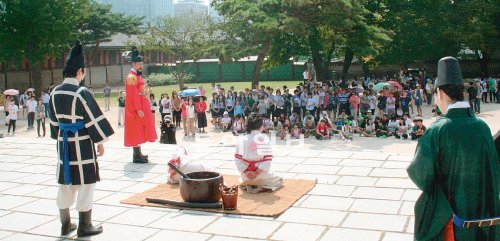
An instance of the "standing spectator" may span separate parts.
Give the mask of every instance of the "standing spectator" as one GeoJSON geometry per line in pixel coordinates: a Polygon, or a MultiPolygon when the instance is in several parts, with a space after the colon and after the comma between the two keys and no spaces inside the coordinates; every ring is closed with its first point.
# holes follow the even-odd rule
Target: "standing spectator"
{"type": "MultiPolygon", "coordinates": [[[[4,106],[4,112],[6,117],[10,116],[9,115],[10,105],[11,100],[12,100],[11,96],[7,96],[5,97],[4,106]]],[[[6,125],[8,125],[7,122],[6,125]]]]}
{"type": "Polygon", "coordinates": [[[42,127],[43,132],[43,136],[44,138],[46,133],[45,120],[46,116],[45,115],[45,107],[42,102],[42,99],[40,98],[39,97],[38,104],[35,109],[35,113],[37,124],[37,131],[38,137],[41,137],[40,131],[40,127],[42,127]]]}
{"type": "Polygon", "coordinates": [[[111,89],[108,84],[106,84],[103,90],[104,94],[105,107],[105,111],[109,111],[110,109],[110,103],[111,89]]]}
{"type": "Polygon", "coordinates": [[[150,93],[149,98],[150,96],[149,103],[151,109],[153,121],[154,124],[155,122],[155,114],[157,106],[157,101],[156,103],[155,95],[150,93]]]}
{"type": "Polygon", "coordinates": [[[368,95],[369,103],[369,107],[371,111],[372,114],[375,114],[377,99],[375,91],[371,90],[368,91],[369,97],[368,95]]]}
{"type": "Polygon", "coordinates": [[[125,93],[124,91],[120,91],[120,95],[118,99],[118,126],[121,126],[124,120],[125,108],[125,93]]]}
{"type": "Polygon", "coordinates": [[[378,101],[377,107],[379,111],[378,112],[378,116],[381,117],[383,116],[386,110],[387,97],[385,96],[383,91],[380,91],[379,94],[378,99],[377,97],[378,101]]]}
{"type": "Polygon", "coordinates": [[[481,78],[480,83],[482,95],[482,102],[484,103],[488,103],[487,99],[488,89],[488,82],[483,78],[481,78]]]}
{"type": "Polygon", "coordinates": [[[339,111],[338,112],[340,113],[345,112],[346,114],[350,114],[349,98],[350,96],[348,92],[344,89],[343,88],[340,90],[340,94],[338,94],[339,111]]]}
{"type": "Polygon", "coordinates": [[[426,95],[426,101],[428,106],[432,105],[433,97],[433,95],[434,87],[432,82],[431,79],[427,79],[427,82],[425,87],[426,95]]]}
{"type": "Polygon", "coordinates": [[[477,112],[478,114],[478,108],[476,104],[477,88],[474,84],[474,82],[472,81],[469,82],[469,86],[467,89],[468,96],[469,100],[469,104],[476,114],[477,112]]]}
{"type": "Polygon", "coordinates": [[[196,113],[195,106],[191,97],[188,98],[188,103],[186,107],[187,117],[187,130],[186,132],[188,136],[195,136],[195,128],[194,124],[196,116],[196,113]]]}
{"type": "Polygon", "coordinates": [[[492,77],[490,77],[489,82],[489,91],[490,101],[491,103],[496,102],[496,87],[497,85],[495,79],[492,77]]]}
{"type": "Polygon", "coordinates": [[[187,117],[188,119],[187,107],[186,109],[187,105],[186,100],[181,100],[181,117],[182,127],[184,131],[184,135],[187,136],[188,136],[189,133],[187,129],[187,117]]]}
{"type": "Polygon", "coordinates": [[[360,100],[359,96],[356,93],[355,89],[354,89],[349,99],[350,108],[350,112],[351,116],[355,118],[355,120],[358,116],[358,113],[360,100]]]}
{"type": "Polygon", "coordinates": [[[390,95],[389,96],[386,101],[386,113],[388,116],[392,116],[396,114],[395,112],[396,106],[396,98],[395,100],[394,96],[392,92],[388,94],[390,95]]]}
{"type": "Polygon", "coordinates": [[[367,91],[365,91],[362,93],[362,97],[360,99],[360,111],[361,115],[365,116],[370,108],[370,98],[368,96],[367,91]]]}
{"type": "Polygon", "coordinates": [[[35,114],[37,103],[34,96],[31,96],[29,100],[28,100],[26,104],[28,112],[28,130],[33,129],[34,127],[35,114]]]}
{"type": "Polygon", "coordinates": [[[26,109],[26,104],[29,98],[28,97],[27,92],[22,93],[19,97],[19,104],[17,103],[15,104],[21,106],[22,110],[23,117],[24,117],[26,109]]]}
{"type": "Polygon", "coordinates": [[[422,89],[421,90],[419,83],[418,85],[417,83],[415,92],[413,96],[415,105],[417,110],[417,116],[422,117],[423,113],[422,112],[423,96],[424,96],[422,89]]]}
{"type": "Polygon", "coordinates": [[[177,92],[173,90],[172,94],[172,98],[171,103],[172,101],[173,117],[173,124],[174,122],[176,127],[180,127],[181,119],[181,109],[182,101],[179,97],[177,92]]]}
{"type": "Polygon", "coordinates": [[[50,107],[49,103],[50,99],[50,94],[47,93],[43,91],[41,93],[42,102],[45,108],[45,115],[46,117],[49,116],[50,107]]]}
{"type": "Polygon", "coordinates": [[[195,106],[196,112],[197,113],[198,127],[200,132],[205,133],[205,129],[204,129],[207,125],[207,121],[206,114],[207,106],[205,100],[205,96],[200,96],[198,101],[195,106]]]}
{"type": "Polygon", "coordinates": [[[497,102],[495,103],[500,104],[500,78],[497,78],[496,83],[496,96],[497,102]]]}
{"type": "Polygon", "coordinates": [[[15,100],[11,98],[9,108],[8,122],[8,135],[10,135],[10,131],[12,127],[12,135],[16,134],[15,133],[16,126],[16,122],[18,118],[19,107],[15,104],[15,100]]]}
{"type": "Polygon", "coordinates": [[[170,115],[172,117],[171,101],[167,93],[163,93],[162,97],[159,104],[159,111],[161,115],[161,120],[163,121],[166,115],[170,115]]]}
{"type": "Polygon", "coordinates": [[[476,88],[477,92],[476,101],[475,108],[476,106],[476,113],[479,114],[480,114],[481,110],[480,108],[482,96],[483,96],[481,88],[480,81],[478,80],[476,80],[476,88]]]}

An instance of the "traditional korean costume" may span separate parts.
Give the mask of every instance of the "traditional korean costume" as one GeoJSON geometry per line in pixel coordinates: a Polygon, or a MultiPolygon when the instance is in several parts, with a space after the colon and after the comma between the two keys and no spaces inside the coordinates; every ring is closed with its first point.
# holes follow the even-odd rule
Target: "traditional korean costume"
{"type": "Polygon", "coordinates": [[[240,136],[236,149],[235,160],[236,165],[241,174],[240,185],[245,188],[250,192],[257,192],[266,190],[274,191],[283,185],[283,178],[273,174],[271,167],[272,157],[273,159],[272,153],[271,144],[268,136],[257,130],[253,130],[250,134],[244,136],[240,136]],[[260,173],[253,179],[249,179],[245,173],[247,171],[256,171],[260,173]]]}

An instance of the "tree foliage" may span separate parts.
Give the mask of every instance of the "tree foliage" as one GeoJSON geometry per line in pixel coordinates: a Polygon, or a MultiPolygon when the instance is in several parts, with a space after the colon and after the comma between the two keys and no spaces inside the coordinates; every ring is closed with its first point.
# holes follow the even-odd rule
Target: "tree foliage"
{"type": "Polygon", "coordinates": [[[80,30],[81,34],[81,39],[86,46],[94,46],[90,55],[89,61],[92,65],[93,57],[97,52],[101,43],[109,42],[112,40],[112,36],[119,33],[128,35],[132,35],[141,33],[141,25],[144,17],[130,16],[120,13],[115,13],[111,12],[111,5],[103,4],[97,2],[93,0],[90,0],[88,7],[88,14],[84,20],[85,23],[80,30]]]}
{"type": "Polygon", "coordinates": [[[176,78],[180,88],[182,91],[186,77],[188,77],[187,66],[193,62],[186,63],[187,59],[195,61],[202,57],[206,54],[208,49],[211,49],[210,44],[214,42],[213,39],[217,37],[219,32],[215,26],[214,20],[207,15],[186,15],[170,18],[172,17],[159,18],[154,22],[148,24],[144,33],[139,35],[138,37],[143,50],[149,50],[158,51],[169,55],[178,61],[174,64],[167,65],[172,69],[172,73],[176,78]]]}
{"type": "Polygon", "coordinates": [[[83,0],[47,0],[43,1],[9,0],[3,0],[0,4],[0,59],[5,61],[11,59],[18,63],[25,58],[31,66],[36,66],[43,62],[46,56],[54,56],[59,54],[68,49],[70,43],[76,39],[79,35],[78,29],[83,25],[82,16],[85,16],[88,8],[87,1],[83,0]]]}
{"type": "Polygon", "coordinates": [[[257,54],[257,59],[253,69],[252,88],[259,83],[261,67],[271,47],[274,38],[283,28],[286,16],[282,8],[282,0],[214,0],[213,6],[224,18],[223,28],[226,35],[225,41],[222,41],[219,53],[224,60],[231,60],[236,59],[253,54],[257,54]],[[233,51],[235,44],[236,44],[238,51],[233,51]],[[222,54],[230,55],[224,57],[222,54]]]}

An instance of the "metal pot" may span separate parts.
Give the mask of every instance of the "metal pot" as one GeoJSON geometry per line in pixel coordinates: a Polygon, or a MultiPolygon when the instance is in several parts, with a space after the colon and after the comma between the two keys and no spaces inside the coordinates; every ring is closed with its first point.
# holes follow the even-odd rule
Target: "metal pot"
{"type": "Polygon", "coordinates": [[[190,179],[187,179],[181,176],[180,183],[180,193],[182,198],[185,202],[200,203],[211,203],[218,202],[221,198],[221,194],[219,190],[219,186],[223,183],[223,178],[221,174],[216,172],[208,172],[205,171],[201,172],[194,172],[186,174],[190,179]]]}

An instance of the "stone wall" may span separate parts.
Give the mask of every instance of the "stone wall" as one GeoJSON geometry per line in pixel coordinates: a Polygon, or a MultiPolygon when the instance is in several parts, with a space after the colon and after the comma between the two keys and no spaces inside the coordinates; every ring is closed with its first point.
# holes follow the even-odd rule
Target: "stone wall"
{"type": "MultiPolygon", "coordinates": [[[[95,66],[90,69],[87,69],[86,80],[87,86],[91,85],[94,88],[103,88],[107,81],[112,86],[122,86],[125,78],[130,70],[130,65],[126,64],[126,65],[99,66],[95,66]]],[[[0,89],[18,88],[23,90],[31,87],[29,81],[29,72],[25,71],[17,71],[15,72],[7,72],[7,74],[0,72],[0,89]]],[[[42,86],[43,89],[47,89],[51,84],[60,84],[63,80],[62,69],[55,69],[51,70],[41,70],[42,86]]],[[[147,69],[146,63],[143,69],[147,69]]]]}

